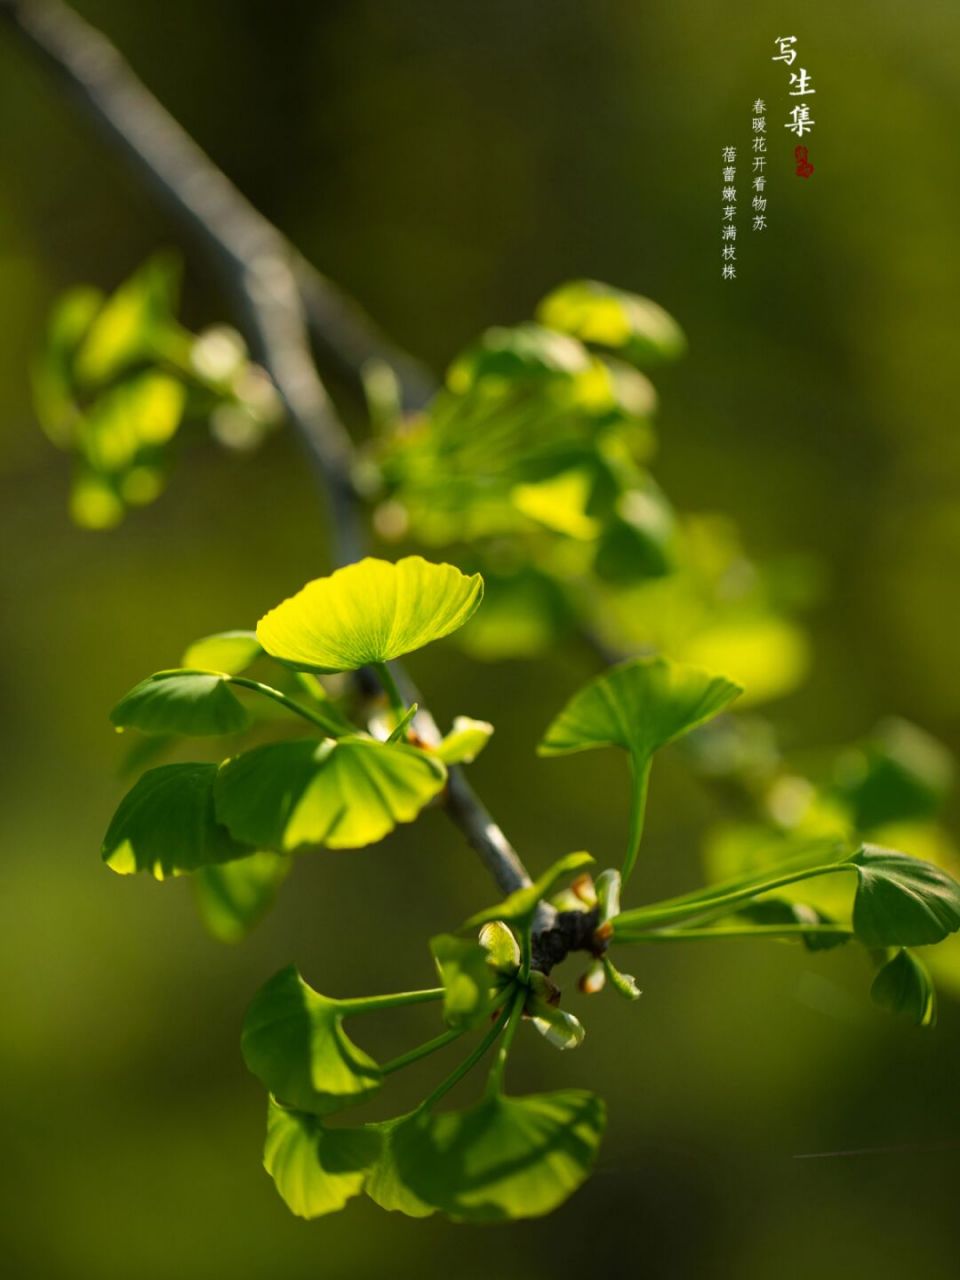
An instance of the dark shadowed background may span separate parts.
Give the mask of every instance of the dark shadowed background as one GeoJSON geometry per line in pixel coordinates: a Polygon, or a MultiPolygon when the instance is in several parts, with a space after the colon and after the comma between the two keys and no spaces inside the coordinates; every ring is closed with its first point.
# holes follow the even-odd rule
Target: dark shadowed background
{"type": "MultiPolygon", "coordinates": [[[[186,884],[115,877],[98,862],[99,838],[122,788],[107,708],[144,673],[173,664],[195,635],[241,626],[328,565],[314,490],[298,451],[282,433],[251,461],[192,449],[167,495],[110,535],[79,532],[66,517],[67,465],[34,427],[26,371],[54,296],[76,281],[111,287],[177,233],[4,28],[0,28],[0,432],[3,759],[0,774],[2,1003],[3,1257],[12,1276],[81,1280],[425,1276],[638,1275],[743,1280],[847,1275],[931,1279],[956,1275],[960,1013],[945,999],[938,1030],[924,1034],[870,1009],[863,960],[748,943],[643,953],[637,1007],[602,999],[586,1009],[589,1037],[576,1055],[527,1044],[514,1083],[587,1084],[608,1098],[611,1121],[598,1174],[552,1219],[489,1230],[387,1216],[365,1200],[312,1225],[290,1217],[259,1165],[264,1098],[240,1060],[237,1031],[249,995],[277,967],[294,959],[321,990],[346,994],[430,982],[425,939],[493,898],[478,864],[438,813],[366,853],[303,858],[276,911],[240,949],[223,948],[201,933],[186,884]]],[[[821,558],[828,590],[811,623],[818,662],[805,688],[773,709],[791,743],[843,742],[891,711],[914,719],[960,750],[957,571],[960,560],[960,442],[956,419],[960,277],[960,9],[949,3],[739,3],[535,0],[385,4],[323,0],[88,0],[77,7],[114,37],[149,84],[254,201],[400,340],[437,369],[484,325],[520,320],[555,282],[585,274],[651,295],[678,317],[690,337],[690,357],[656,378],[662,391],[660,477],[681,509],[735,512],[758,556],[799,550],[821,558]],[[742,239],[737,282],[720,282],[719,148],[748,144],[751,101],[765,97],[775,133],[788,103],[773,38],[795,33],[816,86],[812,182],[793,178],[786,144],[768,184],[770,231],[742,239]]],[[[570,848],[619,849],[626,791],[612,761],[585,757],[579,770],[532,756],[544,722],[589,669],[580,655],[478,668],[450,649],[435,673],[428,654],[413,664],[443,720],[460,711],[494,719],[499,731],[473,775],[533,868],[570,848]]],[[[691,887],[710,797],[673,761],[657,775],[648,838],[649,890],[691,887]]],[[[186,243],[186,319],[197,326],[229,316],[209,270],[186,243]]]]}

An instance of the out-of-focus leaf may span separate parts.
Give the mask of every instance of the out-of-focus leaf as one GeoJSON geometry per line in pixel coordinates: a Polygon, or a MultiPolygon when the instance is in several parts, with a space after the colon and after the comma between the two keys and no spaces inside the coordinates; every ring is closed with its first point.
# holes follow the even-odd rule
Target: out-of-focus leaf
{"type": "Polygon", "coordinates": [[[236,675],[247,669],[263,652],[254,631],[235,630],[210,635],[193,642],[183,655],[182,664],[184,668],[196,668],[236,675]]]}
{"type": "Polygon", "coordinates": [[[312,739],[266,744],[223,763],[216,785],[217,814],[235,837],[261,848],[290,852],[313,844],[333,848],[359,848],[379,841],[398,824],[412,821],[445,784],[446,767],[433,756],[409,746],[356,737],[339,739],[312,739]]]}
{"type": "Polygon", "coordinates": [[[685,352],[686,344],[681,328],[664,309],[649,299],[592,280],[580,280],[561,285],[538,304],[537,315],[542,324],[585,342],[617,350],[628,360],[642,366],[676,358],[685,352]]]}
{"type": "Polygon", "coordinates": [[[258,852],[231,862],[200,868],[192,878],[199,912],[205,926],[212,936],[225,943],[240,942],[259,921],[272,905],[280,884],[289,872],[291,861],[288,857],[267,852],[258,852]]]}
{"type": "Polygon", "coordinates": [[[871,997],[875,1003],[891,1012],[908,1014],[918,1026],[929,1027],[935,1025],[937,1014],[936,993],[929,973],[921,961],[909,950],[901,949],[878,971],[871,988],[871,997]]]}
{"type": "Polygon", "coordinates": [[[328,672],[356,670],[369,664],[385,662],[420,648],[455,631],[465,623],[480,603],[484,585],[479,573],[468,578],[451,565],[430,563],[416,555],[395,563],[367,558],[307,584],[301,591],[265,615],[257,625],[257,638],[268,654],[298,669],[328,672]]]}
{"type": "Polygon", "coordinates": [[[162,350],[165,333],[171,325],[176,299],[179,271],[175,260],[165,255],[155,255],[117,289],[105,303],[89,328],[76,356],[75,369],[78,378],[88,385],[101,384],[112,378],[133,362],[154,357],[162,350]]]}
{"type": "Polygon", "coordinates": [[[381,1088],[381,1072],[375,1061],[351,1041],[343,1027],[345,1012],[342,1003],[315,992],[291,965],[277,973],[255,996],[245,1016],[241,1045],[245,1063],[277,1100],[300,1111],[321,1115],[361,1102],[381,1088]]]}
{"type": "Polygon", "coordinates": [[[930,818],[941,808],[953,784],[954,762],[948,750],[928,733],[904,720],[892,718],[882,723],[862,745],[844,753],[836,765],[837,792],[851,808],[858,829],[871,831],[884,824],[930,818]]]}

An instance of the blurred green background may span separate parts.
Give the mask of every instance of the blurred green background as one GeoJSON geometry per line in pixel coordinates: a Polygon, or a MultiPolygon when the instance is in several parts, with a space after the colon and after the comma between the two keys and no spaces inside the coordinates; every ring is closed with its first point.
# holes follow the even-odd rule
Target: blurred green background
{"type": "MultiPolygon", "coordinates": [[[[303,858],[274,915],[238,950],[205,938],[184,884],[118,878],[99,865],[98,840],[122,788],[106,710],[142,674],[172,664],[195,635],[241,626],[327,565],[315,495],[299,453],[282,434],[251,461],[193,449],[166,496],[111,535],[80,533],[66,518],[67,463],[38,433],[29,404],[27,368],[53,297],[75,281],[111,287],[177,232],[5,30],[0,28],[0,450],[5,624],[0,632],[2,888],[2,1254],[11,1275],[84,1280],[341,1277],[584,1273],[760,1280],[810,1275],[940,1278],[956,1275],[960,1012],[945,999],[938,1030],[925,1034],[871,1010],[863,959],[752,944],[644,952],[635,966],[645,996],[635,1008],[604,998],[587,1007],[587,1044],[567,1057],[528,1043],[513,1083],[588,1084],[609,1099],[611,1122],[598,1175],[553,1219],[488,1230],[388,1217],[365,1200],[313,1225],[291,1218],[259,1166],[264,1099],[239,1058],[238,1025],[252,990],[288,960],[331,994],[429,982],[426,938],[492,898],[478,865],[437,813],[366,853],[303,858]]],[[[438,368],[485,324],[520,320],[553,283],[584,274],[653,296],[686,326],[691,355],[657,379],[663,395],[658,476],[682,510],[734,512],[758,556],[801,550],[822,559],[829,591],[811,622],[817,661],[808,685],[772,710],[789,743],[841,743],[891,711],[913,718],[960,751],[957,570],[960,559],[960,441],[955,422],[960,252],[960,10],[948,3],[633,3],[623,0],[387,4],[249,0],[89,0],[77,7],[116,38],[148,83],[256,203],[407,346],[438,368]],[[777,35],[794,34],[816,85],[813,181],[792,178],[787,145],[768,185],[770,230],[741,240],[738,281],[720,282],[719,147],[748,144],[751,101],[767,99],[773,133],[786,113],[786,68],[769,60],[777,35]]],[[[603,857],[619,848],[626,794],[610,760],[537,761],[531,751],[547,718],[589,669],[582,654],[478,669],[450,648],[439,671],[414,663],[442,719],[461,711],[495,720],[498,736],[474,769],[476,782],[531,865],[583,845],[603,857]]],[[[674,760],[656,777],[648,838],[650,892],[691,887],[711,798],[674,760]]],[[[186,319],[198,326],[229,315],[208,269],[187,244],[186,319]]]]}

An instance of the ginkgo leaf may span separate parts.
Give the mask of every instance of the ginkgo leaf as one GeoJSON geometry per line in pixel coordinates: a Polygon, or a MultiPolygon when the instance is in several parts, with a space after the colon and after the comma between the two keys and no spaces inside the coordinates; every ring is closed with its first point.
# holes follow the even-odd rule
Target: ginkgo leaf
{"type": "Polygon", "coordinates": [[[473,762],[487,744],[494,731],[494,726],[486,721],[477,720],[464,716],[456,716],[451,730],[434,749],[434,755],[448,765],[473,762]]]}
{"type": "Polygon", "coordinates": [[[608,746],[620,746],[644,762],[660,747],[672,741],[718,713],[741,693],[738,685],[695,668],[657,657],[628,660],[595,678],[580,689],[551,724],[538,747],[539,755],[552,756],[608,746]]]}
{"type": "Polygon", "coordinates": [[[856,935],[866,945],[872,947],[928,945],[939,942],[960,927],[960,884],[940,868],[905,854],[871,845],[865,845],[851,860],[857,869],[858,885],[853,908],[853,924],[856,935]]]}
{"type": "Polygon", "coordinates": [[[218,817],[236,837],[258,847],[288,852],[314,844],[338,849],[363,847],[381,839],[398,824],[413,821],[428,802],[445,786],[446,767],[432,756],[404,744],[379,742],[371,738],[351,737],[340,739],[308,739],[263,745],[223,763],[215,788],[218,817]]]}
{"type": "Polygon", "coordinates": [[[433,938],[430,944],[444,988],[444,1000],[443,1009],[445,1021],[452,1027],[468,1027],[476,1024],[489,1012],[491,1005],[491,990],[495,976],[485,948],[478,942],[444,934],[433,938]]]}
{"type": "Polygon", "coordinates": [[[290,870],[291,861],[289,857],[268,852],[258,852],[234,861],[202,868],[195,873],[192,880],[200,916],[210,934],[222,942],[235,943],[244,938],[273,904],[279,886],[290,870]]]}
{"type": "Polygon", "coordinates": [[[546,1215],[566,1200],[584,1181],[599,1148],[605,1121],[604,1104],[595,1095],[579,1089],[519,1097],[491,1095],[467,1110],[447,1113],[418,1112],[396,1126],[392,1138],[392,1157],[398,1179],[422,1202],[436,1207],[456,1221],[489,1222],[546,1215]]]}
{"type": "Polygon", "coordinates": [[[172,670],[157,673],[140,682],[113,708],[110,717],[113,724],[119,728],[133,727],[148,733],[192,735],[196,736],[230,734],[244,729],[249,723],[248,713],[235,696],[223,675],[207,671],[172,670]]]}
{"type": "Polygon", "coordinates": [[[393,563],[369,557],[307,584],[301,591],[266,614],[257,625],[257,637],[268,654],[297,669],[327,673],[355,670],[370,664],[386,662],[420,648],[457,630],[470,618],[482,599],[483,581],[479,574],[468,577],[449,564],[432,564],[417,555],[393,563]]]}
{"type": "Polygon", "coordinates": [[[122,800],[110,824],[102,846],[103,860],[115,871],[124,874],[147,870],[158,879],[193,871],[202,867],[248,856],[252,848],[236,841],[216,819],[212,788],[217,774],[217,765],[204,763],[177,763],[158,767],[146,772],[122,800]]]}
{"type": "Polygon", "coordinates": [[[936,993],[929,973],[920,960],[906,949],[901,949],[879,969],[871,987],[871,998],[877,1005],[894,1013],[906,1013],[918,1026],[931,1026],[935,1024],[937,1015],[936,993]]]}
{"type": "Polygon", "coordinates": [[[644,365],[678,357],[685,351],[686,342],[681,328],[664,309],[649,299],[591,280],[580,280],[567,283],[554,290],[538,305],[537,317],[543,324],[586,342],[618,350],[629,360],[644,365]]]}
{"type": "Polygon", "coordinates": [[[465,924],[464,928],[479,926],[487,922],[502,921],[516,925],[522,929],[527,928],[533,919],[539,902],[549,896],[560,882],[582,868],[595,862],[591,854],[584,852],[577,852],[566,855],[553,864],[529,886],[515,891],[499,903],[473,915],[465,924]]]}
{"type": "Polygon", "coordinates": [[[376,1161],[382,1145],[382,1137],[372,1125],[359,1128],[327,1128],[317,1116],[286,1108],[271,1097],[269,1103],[267,1129],[263,1163],[288,1207],[297,1216],[309,1219],[338,1211],[351,1199],[362,1192],[367,1173],[376,1161]]]}
{"type": "Polygon", "coordinates": [[[428,1204],[418,1197],[404,1181],[399,1172],[394,1153],[394,1135],[409,1118],[409,1114],[367,1126],[379,1135],[381,1144],[377,1159],[369,1172],[364,1185],[364,1191],[373,1202],[386,1211],[399,1212],[414,1218],[425,1218],[437,1212],[435,1206],[428,1204]]]}
{"type": "Polygon", "coordinates": [[[381,1073],[375,1061],[349,1039],[342,1025],[347,1012],[341,1002],[321,995],[304,982],[292,964],[278,973],[256,994],[247,1012],[242,1033],[242,1053],[247,1066],[282,1104],[319,1116],[360,1102],[380,1089],[381,1073]]]}
{"type": "Polygon", "coordinates": [[[262,654],[263,651],[254,631],[232,630],[205,636],[193,642],[184,653],[182,662],[183,668],[200,669],[234,675],[242,673],[262,654]]]}

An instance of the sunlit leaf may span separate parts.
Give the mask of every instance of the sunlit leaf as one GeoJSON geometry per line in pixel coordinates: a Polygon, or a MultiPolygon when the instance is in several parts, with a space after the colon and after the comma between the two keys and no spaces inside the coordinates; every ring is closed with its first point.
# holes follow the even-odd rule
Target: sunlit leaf
{"type": "Polygon", "coordinates": [[[459,716],[454,719],[452,729],[434,749],[434,754],[447,765],[470,763],[477,757],[487,744],[494,731],[493,725],[488,722],[474,719],[464,716],[459,716]]]}
{"type": "Polygon", "coordinates": [[[76,357],[75,366],[78,379],[90,385],[106,382],[134,361],[157,355],[162,348],[163,340],[171,324],[178,283],[178,272],[175,260],[163,255],[156,255],[118,288],[105,303],[89,328],[76,357]]]}
{"type": "Polygon", "coordinates": [[[550,896],[559,883],[573,875],[577,871],[594,862],[593,856],[585,852],[576,852],[567,855],[553,864],[529,886],[515,891],[499,903],[474,915],[466,922],[465,927],[472,927],[495,921],[503,921],[524,928],[530,924],[540,901],[550,896]]]}
{"type": "Polygon", "coordinates": [[[909,950],[901,949],[878,971],[871,988],[871,997],[875,1003],[891,1012],[908,1014],[918,1026],[931,1026],[935,1024],[937,1015],[936,993],[928,971],[920,960],[909,950]]]}
{"type": "Polygon", "coordinates": [[[513,975],[521,964],[521,951],[515,936],[503,921],[497,920],[486,922],[480,929],[479,942],[487,953],[488,963],[501,975],[513,975]]]}
{"type": "Polygon", "coordinates": [[[609,746],[621,746],[645,762],[657,749],[722,711],[740,692],[739,687],[724,678],[712,676],[702,670],[658,658],[636,658],[615,667],[587,683],[571,700],[549,727],[537,750],[540,755],[550,756],[609,746]]]}
{"type": "Polygon", "coordinates": [[[192,878],[199,912],[206,928],[218,940],[228,943],[240,942],[259,921],[273,903],[279,886],[289,871],[291,860],[285,856],[267,852],[258,852],[231,862],[200,868],[192,878]]]}
{"type": "Polygon", "coordinates": [[[263,1165],[274,1181],[279,1193],[294,1214],[307,1219],[314,1218],[342,1209],[349,1200],[361,1193],[367,1173],[376,1161],[382,1145],[382,1138],[373,1126],[358,1128],[326,1128],[317,1116],[286,1108],[270,1098],[263,1165]]]}
{"type": "Polygon", "coordinates": [[[247,669],[263,652],[255,633],[251,631],[235,630],[210,635],[193,642],[184,653],[182,661],[183,668],[195,668],[235,675],[247,669]]]}
{"type": "Polygon", "coordinates": [[[122,874],[146,870],[159,879],[247,856],[251,847],[238,843],[216,819],[213,798],[213,786],[217,773],[217,765],[202,763],[177,763],[157,767],[144,774],[122,800],[108,828],[102,848],[102,857],[112,869],[122,874]]]}
{"type": "Polygon", "coordinates": [[[578,338],[582,341],[618,350],[630,361],[645,365],[675,358],[684,352],[686,344],[682,330],[665,310],[649,299],[591,280],[581,280],[564,284],[549,294],[537,308],[538,319],[545,325],[578,338]]]}
{"type": "Polygon", "coordinates": [[[298,669],[328,672],[356,670],[369,664],[385,662],[420,648],[455,631],[465,623],[480,603],[484,586],[479,573],[468,578],[451,565],[430,563],[413,555],[395,563],[367,558],[307,584],[301,591],[265,615],[258,624],[257,637],[268,654],[298,669]]]}
{"type": "Polygon", "coordinates": [[[558,374],[575,374],[590,367],[590,357],[580,344],[568,337],[536,324],[528,323],[510,327],[494,327],[486,331],[478,341],[456,359],[448,370],[447,384],[452,391],[462,395],[482,381],[495,380],[498,384],[523,379],[547,377],[558,374]]]}
{"type": "Polygon", "coordinates": [[[468,1027],[476,1024],[489,1012],[491,1005],[491,989],[495,976],[486,950],[480,943],[445,934],[433,938],[430,943],[444,989],[443,1016],[450,1027],[468,1027]]]}
{"type": "Polygon", "coordinates": [[[427,803],[443,789],[446,776],[445,766],[431,755],[402,744],[388,744],[368,738],[355,737],[339,739],[308,739],[262,745],[223,764],[216,785],[217,814],[236,838],[260,847],[288,852],[316,844],[338,849],[363,847],[381,839],[398,824],[413,821],[427,803]]]}
{"type": "Polygon", "coordinates": [[[940,868],[905,854],[865,844],[852,860],[856,866],[859,880],[853,911],[853,925],[858,938],[869,947],[913,946],[937,943],[960,928],[960,884],[940,868]]]}
{"type": "Polygon", "coordinates": [[[218,674],[184,670],[158,672],[139,683],[113,708],[110,719],[117,728],[133,727],[147,733],[197,735],[215,735],[235,733],[245,728],[249,721],[248,714],[232,691],[227,680],[218,674]]]}
{"type": "Polygon", "coordinates": [[[255,996],[247,1012],[242,1033],[242,1052],[247,1066],[280,1102],[295,1109],[321,1115],[358,1103],[378,1091],[382,1079],[376,1062],[349,1039],[343,1027],[344,1011],[340,1002],[320,995],[305,983],[292,964],[278,973],[255,996]]]}
{"type": "Polygon", "coordinates": [[[487,1222],[543,1216],[562,1204],[586,1179],[599,1147],[605,1122],[604,1103],[594,1095],[577,1089],[520,1097],[490,1096],[468,1110],[437,1114],[423,1111],[398,1124],[393,1133],[392,1156],[398,1178],[418,1199],[458,1221],[487,1222]]]}

